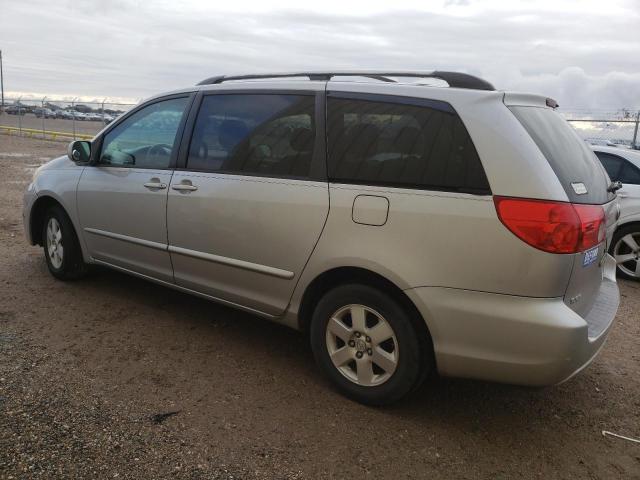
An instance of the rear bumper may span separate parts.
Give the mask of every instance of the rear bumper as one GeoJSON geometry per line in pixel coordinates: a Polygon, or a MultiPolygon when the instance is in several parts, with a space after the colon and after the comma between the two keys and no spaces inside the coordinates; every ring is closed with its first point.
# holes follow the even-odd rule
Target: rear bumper
{"type": "Polygon", "coordinates": [[[539,386],[561,383],[585,368],[601,349],[613,324],[619,301],[619,293],[615,278],[604,277],[600,292],[592,310],[583,318],[570,309],[561,298],[532,298],[436,287],[413,288],[405,291],[421,312],[431,332],[438,369],[441,375],[471,378],[515,384],[539,386]]]}

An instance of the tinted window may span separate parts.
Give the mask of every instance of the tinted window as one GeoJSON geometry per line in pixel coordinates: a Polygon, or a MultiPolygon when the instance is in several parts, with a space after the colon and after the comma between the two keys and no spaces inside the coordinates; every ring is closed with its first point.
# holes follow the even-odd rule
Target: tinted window
{"type": "Polygon", "coordinates": [[[459,191],[484,194],[489,192],[489,185],[477,153],[469,135],[461,120],[449,105],[443,102],[428,102],[431,106],[418,106],[410,104],[354,99],[328,98],[328,129],[329,175],[332,181],[416,188],[459,191]]]}
{"type": "Polygon", "coordinates": [[[607,192],[609,182],[601,165],[598,161],[590,147],[584,142],[570,125],[556,112],[550,108],[536,107],[514,106],[509,108],[527,131],[549,163],[562,185],[570,201],[577,203],[602,204],[612,199],[615,194],[607,192]],[[583,183],[587,190],[587,194],[577,194],[572,187],[571,183],[583,183]]]}
{"type": "Polygon", "coordinates": [[[188,99],[186,97],[157,102],[141,109],[123,121],[105,135],[99,163],[104,165],[164,169],[169,167],[172,152],[176,143],[176,136],[188,99]]]}
{"type": "Polygon", "coordinates": [[[623,183],[630,184],[640,184],[640,170],[633,165],[629,162],[625,160],[620,176],[619,180],[623,183]]]}
{"type": "Polygon", "coordinates": [[[190,146],[187,168],[195,170],[217,171],[230,173],[305,177],[309,174],[315,138],[314,111],[315,97],[310,95],[242,94],[221,94],[204,97],[196,122],[190,146]]]}
{"type": "Polygon", "coordinates": [[[602,164],[606,171],[612,181],[616,181],[619,180],[619,176],[620,170],[624,160],[620,157],[606,153],[602,152],[594,152],[602,164]]]}

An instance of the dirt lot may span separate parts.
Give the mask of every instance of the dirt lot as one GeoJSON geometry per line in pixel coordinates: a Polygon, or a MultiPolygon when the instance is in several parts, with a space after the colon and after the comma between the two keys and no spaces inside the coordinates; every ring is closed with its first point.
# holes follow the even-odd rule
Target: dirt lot
{"type": "Polygon", "coordinates": [[[615,328],[599,358],[582,374],[559,387],[530,389],[463,380],[433,379],[407,401],[388,409],[367,408],[340,397],[320,376],[302,335],[245,314],[114,272],[100,270],[87,279],[73,284],[56,281],[47,273],[40,249],[25,244],[21,218],[21,196],[35,166],[64,151],[65,144],[0,135],[0,384],[0,478],[190,478],[205,479],[274,478],[640,478],[640,444],[602,436],[603,429],[640,439],[640,285],[621,281],[622,303],[615,328]]]}

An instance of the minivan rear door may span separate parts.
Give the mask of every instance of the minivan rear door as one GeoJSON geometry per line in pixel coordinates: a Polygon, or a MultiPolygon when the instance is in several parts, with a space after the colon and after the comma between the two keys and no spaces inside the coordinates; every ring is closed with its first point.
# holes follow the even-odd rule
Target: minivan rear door
{"type": "Polygon", "coordinates": [[[261,313],[277,316],[286,309],[296,283],[318,240],[328,214],[329,198],[325,171],[324,110],[320,83],[306,82],[306,90],[243,90],[243,86],[216,89],[201,95],[199,107],[185,137],[179,168],[174,174],[169,189],[167,215],[169,246],[175,281],[180,286],[261,313]]]}

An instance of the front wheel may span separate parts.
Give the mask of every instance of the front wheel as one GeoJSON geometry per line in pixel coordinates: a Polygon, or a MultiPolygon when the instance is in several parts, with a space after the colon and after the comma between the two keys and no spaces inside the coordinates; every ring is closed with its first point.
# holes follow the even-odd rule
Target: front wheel
{"type": "Polygon", "coordinates": [[[427,349],[422,343],[422,336],[417,332],[409,313],[390,296],[368,285],[351,284],[339,286],[325,294],[316,307],[311,322],[311,343],[315,359],[321,369],[343,394],[359,402],[370,405],[383,405],[395,402],[419,386],[431,366],[430,357],[424,354],[427,349]]]}
{"type": "Polygon", "coordinates": [[[611,255],[616,259],[618,275],[624,278],[637,281],[640,281],[640,224],[634,224],[620,228],[614,235],[610,250],[611,255]]]}
{"type": "Polygon", "coordinates": [[[42,239],[46,263],[51,274],[55,277],[61,280],[73,280],[82,277],[87,271],[87,266],[83,261],[81,249],[74,229],[71,221],[64,210],[58,206],[53,206],[47,212],[44,217],[42,239]]]}

